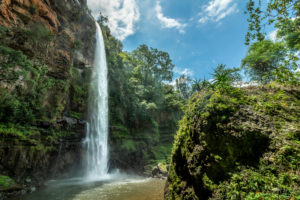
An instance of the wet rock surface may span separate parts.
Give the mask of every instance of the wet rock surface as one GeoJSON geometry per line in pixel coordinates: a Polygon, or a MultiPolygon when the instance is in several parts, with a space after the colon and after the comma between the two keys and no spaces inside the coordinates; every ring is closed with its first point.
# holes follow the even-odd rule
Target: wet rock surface
{"type": "Polygon", "coordinates": [[[166,169],[165,170],[161,164],[159,164],[155,166],[154,167],[150,165],[146,165],[144,168],[144,170],[143,175],[149,177],[161,179],[166,179],[168,175],[167,168],[168,170],[168,165],[166,169]]]}
{"type": "Polygon", "coordinates": [[[82,141],[85,136],[84,129],[85,131],[85,124],[79,123],[73,124],[68,127],[71,131],[70,135],[58,138],[53,141],[49,141],[46,134],[34,139],[41,142],[37,145],[32,139],[32,143],[28,141],[23,141],[14,137],[10,137],[2,138],[0,146],[0,174],[3,174],[13,178],[18,184],[0,189],[2,196],[6,198],[25,193],[30,193],[36,191],[38,187],[42,186],[44,181],[52,178],[63,177],[67,177],[76,173],[78,169],[82,168],[83,148],[82,141]]]}
{"type": "Polygon", "coordinates": [[[167,170],[165,170],[160,166],[162,165],[159,165],[155,166],[152,170],[152,174],[151,172],[152,178],[166,179],[168,175],[168,174],[167,170]]]}

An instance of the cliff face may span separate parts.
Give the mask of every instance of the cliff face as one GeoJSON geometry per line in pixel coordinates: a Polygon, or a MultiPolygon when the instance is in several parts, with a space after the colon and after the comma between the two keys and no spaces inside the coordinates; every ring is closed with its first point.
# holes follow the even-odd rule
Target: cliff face
{"type": "Polygon", "coordinates": [[[282,87],[273,83],[267,86],[241,89],[235,89],[230,93],[220,93],[220,91],[203,91],[193,97],[189,104],[176,136],[173,148],[168,180],[165,190],[165,199],[296,199],[299,195],[299,129],[299,112],[300,104],[299,87],[293,86],[282,87]]]}
{"type": "Polygon", "coordinates": [[[82,68],[91,67],[93,59],[94,34],[95,30],[94,19],[89,15],[83,1],[80,5],[75,2],[77,1],[57,0],[5,0],[0,3],[1,10],[0,13],[0,25],[10,28],[16,28],[17,30],[9,32],[6,38],[6,44],[16,50],[21,50],[24,54],[30,58],[38,58],[42,63],[47,65],[50,74],[54,77],[67,79],[69,75],[69,71],[72,64],[76,68],[82,68]],[[21,31],[23,29],[38,32],[37,24],[41,24],[51,31],[53,38],[49,41],[45,41],[44,38],[34,38],[37,39],[43,39],[35,42],[30,42],[30,37],[21,31]]]}
{"type": "MultiPolygon", "coordinates": [[[[84,123],[88,92],[90,74],[94,55],[94,36],[96,28],[94,20],[87,9],[85,0],[2,0],[0,4],[0,113],[0,175],[10,176],[19,184],[24,186],[38,183],[50,177],[64,174],[76,165],[80,165],[81,159],[81,141],[84,136],[84,123]]],[[[0,191],[5,190],[0,186],[0,191]]]]}

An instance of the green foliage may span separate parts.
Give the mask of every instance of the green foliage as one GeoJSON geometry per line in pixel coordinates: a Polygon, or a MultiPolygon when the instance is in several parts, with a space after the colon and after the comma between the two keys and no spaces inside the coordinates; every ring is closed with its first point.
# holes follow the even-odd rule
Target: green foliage
{"type": "Polygon", "coordinates": [[[275,78],[276,82],[278,82],[282,84],[291,85],[299,85],[300,83],[300,73],[299,71],[293,72],[291,69],[284,67],[281,66],[274,70],[273,75],[275,78]]]}
{"type": "Polygon", "coordinates": [[[150,163],[158,165],[156,164],[161,163],[169,163],[170,161],[170,160],[172,145],[168,143],[166,144],[160,144],[152,148],[151,152],[153,155],[153,159],[149,161],[150,163]]]}
{"type": "Polygon", "coordinates": [[[69,116],[73,118],[81,120],[79,119],[83,119],[83,113],[75,112],[71,111],[69,114],[69,116]]]}
{"type": "Polygon", "coordinates": [[[15,185],[15,181],[11,178],[7,176],[1,175],[0,173],[0,189],[10,187],[8,186],[15,185]]]}
{"type": "Polygon", "coordinates": [[[33,69],[33,64],[29,61],[28,61],[26,57],[21,51],[17,51],[5,46],[0,45],[0,52],[1,58],[0,56],[1,61],[0,70],[0,81],[7,82],[15,82],[20,79],[20,75],[22,79],[26,78],[27,74],[26,72],[33,69]]]}
{"type": "Polygon", "coordinates": [[[78,70],[73,67],[71,67],[70,72],[70,83],[66,85],[66,89],[70,88],[69,89],[70,107],[69,116],[78,119],[83,119],[85,113],[87,109],[88,95],[88,93],[90,85],[91,69],[84,69],[81,71],[78,70]]]}
{"type": "Polygon", "coordinates": [[[254,43],[249,47],[247,55],[242,61],[242,67],[249,73],[251,78],[254,80],[265,81],[267,82],[274,79],[272,72],[280,66],[284,61],[287,55],[287,50],[282,42],[275,42],[275,43],[269,40],[265,40],[254,43]]]}
{"type": "Polygon", "coordinates": [[[244,169],[240,172],[232,175],[230,181],[226,181],[221,186],[221,183],[215,193],[215,198],[228,199],[245,199],[249,200],[256,199],[279,199],[285,200],[296,199],[300,193],[295,190],[295,188],[299,184],[300,176],[286,172],[280,173],[276,175],[269,169],[265,169],[265,172],[261,172],[260,170],[250,169],[244,169]]]}
{"type": "MultiPolygon", "coordinates": [[[[13,89],[7,89],[1,88],[0,108],[1,112],[0,117],[0,122],[11,122],[24,124],[28,123],[30,124],[39,120],[42,120],[49,117],[54,117],[47,115],[47,109],[44,104],[45,100],[45,94],[51,89],[66,91],[66,85],[64,81],[54,79],[47,76],[47,67],[31,61],[27,59],[27,58],[23,53],[4,46],[0,46],[0,54],[3,59],[4,57],[4,62],[1,62],[1,81],[13,89]]],[[[54,113],[55,116],[58,113],[54,113]]],[[[51,110],[53,110],[52,106],[51,110]]]]}
{"type": "Polygon", "coordinates": [[[208,89],[212,87],[211,83],[204,78],[203,80],[199,79],[197,79],[193,80],[192,87],[192,94],[196,92],[199,92],[205,89],[208,89]]]}
{"type": "MultiPolygon", "coordinates": [[[[6,33],[9,29],[0,25],[0,39],[4,39],[4,38],[6,34],[6,33]]],[[[1,40],[0,43],[1,44],[2,44],[1,40]]]]}
{"type": "MultiPolygon", "coordinates": [[[[211,87],[215,89],[219,90],[222,92],[228,92],[236,90],[233,87],[234,82],[236,82],[240,80],[240,74],[237,72],[240,70],[235,68],[231,69],[226,69],[226,65],[220,64],[222,65],[218,65],[214,70],[214,73],[212,74],[213,78],[212,84],[211,87]]],[[[206,84],[208,85],[205,81],[204,84],[206,84]]]]}
{"type": "Polygon", "coordinates": [[[275,24],[277,29],[278,27],[278,31],[277,35],[279,38],[283,38],[286,42],[288,47],[289,48],[294,51],[300,50],[300,20],[299,18],[289,19],[290,18],[282,20],[280,23],[275,24]]]}
{"type": "Polygon", "coordinates": [[[136,151],[136,145],[134,141],[129,139],[130,140],[123,140],[121,147],[122,149],[126,151],[130,151],[132,152],[136,151]]]}
{"type": "Polygon", "coordinates": [[[106,52],[107,56],[109,85],[109,116],[110,126],[112,127],[111,138],[114,144],[121,144],[114,148],[121,151],[125,151],[133,156],[140,155],[139,162],[145,165],[150,162],[156,163],[160,160],[167,159],[167,148],[169,152],[178,121],[182,114],[182,108],[185,101],[174,87],[165,83],[167,81],[171,81],[173,74],[172,70],[174,66],[168,54],[168,53],[142,45],[131,53],[122,51],[122,43],[112,36],[108,27],[104,25],[106,19],[102,17],[98,22],[100,23],[105,41],[106,52]],[[162,148],[157,147],[162,146],[162,148]]]}
{"type": "MultiPolygon", "coordinates": [[[[8,137],[12,137],[11,136],[19,138],[19,139],[32,142],[34,140],[30,140],[30,138],[40,138],[40,134],[39,130],[32,128],[24,126],[13,124],[9,124],[5,123],[7,124],[0,124],[0,134],[2,138],[8,137]]],[[[35,143],[34,141],[33,143],[35,143]]]]}
{"type": "Polygon", "coordinates": [[[203,90],[199,93],[194,94],[188,105],[183,119],[180,123],[180,128],[175,137],[169,174],[169,188],[170,194],[166,199],[209,199],[295,199],[299,198],[300,193],[299,182],[300,151],[299,134],[299,116],[298,111],[300,107],[299,94],[299,88],[295,85],[281,85],[273,82],[266,86],[254,88],[246,88],[225,94],[213,89],[203,90]]]}
{"type": "Polygon", "coordinates": [[[75,19],[78,23],[79,22],[83,15],[83,13],[81,9],[80,9],[76,11],[75,14],[75,19]]]}
{"type": "Polygon", "coordinates": [[[299,34],[299,28],[298,23],[299,19],[295,21],[295,24],[290,23],[293,18],[297,18],[300,14],[300,8],[298,0],[271,0],[264,4],[261,3],[261,0],[248,0],[247,7],[247,12],[249,16],[248,20],[249,24],[249,31],[246,36],[246,44],[249,44],[251,40],[258,39],[256,40],[261,41],[265,39],[262,29],[266,24],[269,25],[274,23],[279,28],[280,28],[279,32],[281,36],[285,35],[292,44],[296,44],[296,41],[300,39],[298,38],[299,34]]]}
{"type": "Polygon", "coordinates": [[[74,44],[74,48],[77,49],[81,49],[83,46],[83,44],[81,40],[75,40],[73,46],[74,44]]]}
{"type": "Polygon", "coordinates": [[[48,43],[53,39],[53,35],[52,33],[45,24],[41,23],[36,23],[31,26],[30,31],[28,31],[28,35],[29,35],[31,39],[37,43],[41,43],[41,41],[44,41],[48,43]]]}
{"type": "Polygon", "coordinates": [[[43,54],[46,54],[48,50],[50,43],[53,40],[54,36],[50,29],[42,22],[37,22],[29,25],[27,29],[22,28],[18,27],[10,29],[15,32],[15,39],[21,44],[27,43],[31,45],[33,49],[34,48],[38,49],[40,53],[35,53],[34,57],[39,57],[43,54]]]}
{"type": "Polygon", "coordinates": [[[246,36],[246,44],[250,44],[251,40],[257,39],[257,42],[250,46],[247,57],[243,61],[242,65],[250,72],[250,76],[254,79],[259,80],[264,80],[268,81],[277,78],[281,83],[285,82],[289,84],[293,84],[297,83],[297,78],[295,78],[295,72],[299,65],[299,57],[296,52],[299,51],[300,31],[299,27],[300,21],[299,19],[300,11],[299,1],[295,0],[271,0],[263,5],[260,0],[248,0],[247,8],[249,15],[249,31],[246,36]],[[281,38],[281,42],[273,42],[266,40],[261,28],[274,23],[277,30],[277,38],[281,38]]]}
{"type": "Polygon", "coordinates": [[[174,67],[168,53],[166,52],[160,51],[154,48],[150,48],[150,50],[146,45],[142,45],[132,52],[132,55],[135,60],[136,59],[139,65],[139,74],[141,77],[143,82],[147,83],[155,78],[156,80],[160,82],[164,80],[168,81],[172,81],[173,74],[172,70],[174,67]]]}

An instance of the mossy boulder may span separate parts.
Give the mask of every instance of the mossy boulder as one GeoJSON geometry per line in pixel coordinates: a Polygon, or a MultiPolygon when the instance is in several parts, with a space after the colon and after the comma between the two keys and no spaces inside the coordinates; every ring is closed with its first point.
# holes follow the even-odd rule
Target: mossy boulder
{"type": "Polygon", "coordinates": [[[295,122],[299,119],[299,115],[295,110],[299,109],[299,88],[292,87],[284,88],[278,86],[271,85],[261,88],[235,89],[225,94],[213,90],[204,91],[194,96],[190,101],[176,136],[173,148],[168,180],[165,193],[166,199],[271,199],[277,195],[279,200],[299,197],[299,183],[297,187],[299,176],[299,137],[295,136],[299,131],[299,125],[295,122]],[[277,160],[287,159],[286,163],[277,160]],[[286,133],[288,126],[290,130],[286,133]]]}

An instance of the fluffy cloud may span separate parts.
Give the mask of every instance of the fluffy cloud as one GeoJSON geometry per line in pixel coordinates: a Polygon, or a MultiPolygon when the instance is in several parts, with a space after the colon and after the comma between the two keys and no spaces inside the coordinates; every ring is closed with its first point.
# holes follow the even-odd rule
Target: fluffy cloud
{"type": "Polygon", "coordinates": [[[270,32],[267,36],[267,38],[273,41],[274,43],[277,39],[277,34],[278,30],[276,28],[274,31],[270,32]]]}
{"type": "Polygon", "coordinates": [[[174,70],[173,70],[175,74],[189,76],[193,76],[194,74],[192,70],[187,68],[181,69],[183,68],[175,67],[174,70]]]}
{"type": "Polygon", "coordinates": [[[178,29],[180,33],[184,33],[184,29],[186,26],[186,24],[183,24],[178,21],[178,20],[164,16],[163,11],[162,13],[162,8],[160,4],[160,1],[157,1],[155,6],[156,16],[159,20],[163,26],[163,28],[173,28],[178,29]]]}
{"type": "Polygon", "coordinates": [[[233,13],[238,12],[237,5],[233,0],[211,0],[209,3],[203,6],[202,10],[199,15],[200,15],[200,17],[199,22],[203,24],[208,22],[210,21],[214,22],[218,22],[227,16],[233,13]]]}
{"type": "Polygon", "coordinates": [[[139,8],[137,5],[136,0],[88,0],[88,6],[91,10],[94,17],[98,17],[100,12],[105,16],[108,16],[109,21],[108,24],[111,30],[113,35],[117,37],[118,39],[123,40],[128,36],[134,34],[135,30],[134,27],[135,23],[139,20],[140,16],[139,8]]]}

